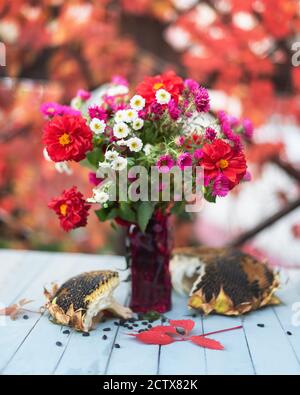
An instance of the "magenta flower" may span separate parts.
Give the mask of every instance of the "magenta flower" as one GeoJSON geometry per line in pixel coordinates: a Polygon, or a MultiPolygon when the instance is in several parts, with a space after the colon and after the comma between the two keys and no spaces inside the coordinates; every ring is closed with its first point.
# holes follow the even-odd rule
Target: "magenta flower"
{"type": "Polygon", "coordinates": [[[202,149],[196,149],[193,154],[193,155],[196,160],[199,160],[204,157],[202,156],[204,155],[202,149]]]}
{"type": "Polygon", "coordinates": [[[214,181],[212,194],[215,196],[225,197],[228,193],[230,189],[230,186],[229,181],[221,172],[215,179],[214,181]]]}
{"type": "Polygon", "coordinates": [[[118,75],[114,75],[112,78],[112,83],[116,85],[128,86],[129,84],[127,80],[123,77],[118,75]]]}
{"type": "Polygon", "coordinates": [[[173,120],[177,120],[180,117],[181,113],[180,109],[179,109],[177,104],[175,100],[173,99],[171,99],[168,104],[168,111],[170,116],[173,120]]]}
{"type": "Polygon", "coordinates": [[[242,180],[246,182],[247,182],[251,181],[252,177],[251,173],[248,171],[247,170],[242,180]]]}
{"type": "Polygon", "coordinates": [[[80,98],[80,99],[84,101],[88,100],[91,96],[91,93],[88,91],[83,89],[79,89],[77,92],[76,96],[80,98]]]}
{"type": "Polygon", "coordinates": [[[180,155],[179,156],[177,160],[177,166],[182,170],[184,170],[185,167],[189,167],[192,166],[192,162],[193,162],[191,154],[186,152],[180,155]]]}
{"type": "Polygon", "coordinates": [[[59,104],[54,102],[46,102],[48,103],[43,103],[40,108],[41,113],[46,116],[51,117],[58,115],[81,115],[80,111],[74,109],[68,106],[59,104]]]}
{"type": "Polygon", "coordinates": [[[194,99],[196,108],[198,112],[208,112],[210,108],[210,101],[207,89],[203,87],[199,87],[199,88],[194,94],[194,99]]]}
{"type": "Polygon", "coordinates": [[[199,88],[200,87],[198,83],[198,82],[194,81],[196,80],[190,79],[186,79],[184,82],[185,88],[186,86],[191,93],[195,93],[199,88]]]}
{"type": "Polygon", "coordinates": [[[205,138],[211,141],[213,141],[216,137],[216,132],[213,128],[209,127],[208,127],[205,132],[205,138]]]}
{"type": "Polygon", "coordinates": [[[88,110],[90,118],[97,118],[100,120],[106,121],[108,116],[105,110],[105,109],[100,106],[96,105],[94,105],[90,107],[89,106],[88,110]]]}
{"type": "Polygon", "coordinates": [[[180,136],[175,139],[175,143],[177,146],[181,146],[184,145],[185,141],[185,137],[184,136],[180,136]]]}
{"type": "Polygon", "coordinates": [[[174,166],[174,161],[170,155],[166,154],[167,155],[162,155],[158,160],[156,164],[156,165],[161,173],[168,173],[170,169],[174,166]]]}
{"type": "Polygon", "coordinates": [[[247,139],[251,139],[253,136],[253,131],[254,131],[252,122],[248,119],[245,119],[242,121],[242,125],[244,129],[244,134],[247,139]]]}
{"type": "Polygon", "coordinates": [[[88,173],[88,177],[90,184],[91,184],[95,186],[99,185],[103,180],[103,179],[97,177],[96,174],[97,173],[91,172],[88,173]]]}

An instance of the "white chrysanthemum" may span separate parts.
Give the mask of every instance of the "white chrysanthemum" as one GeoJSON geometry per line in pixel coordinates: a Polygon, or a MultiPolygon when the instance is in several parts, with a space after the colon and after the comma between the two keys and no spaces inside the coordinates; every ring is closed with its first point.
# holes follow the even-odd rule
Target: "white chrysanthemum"
{"type": "Polygon", "coordinates": [[[143,146],[142,140],[137,137],[134,137],[127,140],[127,146],[129,147],[130,151],[137,152],[141,151],[141,150],[143,146]]]}
{"type": "Polygon", "coordinates": [[[113,96],[124,95],[128,94],[129,90],[127,86],[123,85],[114,85],[110,87],[109,87],[106,93],[107,93],[108,96],[113,96]]]}
{"type": "Polygon", "coordinates": [[[143,109],[145,105],[145,100],[142,96],[138,95],[136,95],[132,97],[130,101],[130,105],[132,109],[139,111],[143,109]]]}
{"type": "Polygon", "coordinates": [[[111,161],[115,160],[118,156],[118,152],[116,151],[111,150],[107,150],[105,154],[105,159],[109,161],[111,161]]]}
{"type": "Polygon", "coordinates": [[[151,151],[153,147],[151,144],[146,144],[143,149],[144,152],[146,156],[150,155],[151,151]]]}
{"type": "Polygon", "coordinates": [[[123,157],[120,157],[120,156],[112,162],[112,168],[115,170],[122,170],[126,168],[127,166],[127,159],[123,157]]]}
{"type": "Polygon", "coordinates": [[[118,110],[115,115],[114,118],[115,122],[119,123],[120,122],[124,122],[126,119],[126,111],[124,110],[118,110]]]}
{"type": "Polygon", "coordinates": [[[166,104],[170,101],[171,97],[171,94],[164,89],[160,89],[156,91],[156,95],[155,93],[157,103],[162,104],[166,104]]]}
{"type": "Polygon", "coordinates": [[[71,101],[70,106],[75,109],[77,110],[81,110],[80,109],[82,105],[82,101],[81,98],[76,96],[77,97],[74,97],[71,101]]]}
{"type": "Polygon", "coordinates": [[[97,119],[99,118],[93,118],[89,125],[91,130],[96,134],[100,134],[104,133],[106,125],[106,123],[102,120],[97,119]]]}
{"type": "Polygon", "coordinates": [[[93,196],[92,198],[88,198],[87,201],[91,203],[98,203],[102,204],[107,202],[109,199],[109,195],[108,193],[101,190],[97,188],[94,188],[93,191],[93,196]]]}
{"type": "Polygon", "coordinates": [[[118,138],[124,138],[128,136],[129,132],[129,128],[126,123],[122,122],[121,122],[114,124],[113,130],[114,136],[118,138]]]}
{"type": "Polygon", "coordinates": [[[125,111],[126,115],[125,121],[127,122],[131,122],[135,121],[138,117],[138,114],[136,110],[133,109],[129,109],[125,111]]]}
{"type": "Polygon", "coordinates": [[[140,130],[144,125],[144,120],[140,118],[137,118],[132,124],[132,128],[135,130],[140,130]]]}
{"type": "Polygon", "coordinates": [[[117,145],[122,146],[123,145],[127,145],[127,141],[123,139],[119,140],[116,142],[117,145]]]}

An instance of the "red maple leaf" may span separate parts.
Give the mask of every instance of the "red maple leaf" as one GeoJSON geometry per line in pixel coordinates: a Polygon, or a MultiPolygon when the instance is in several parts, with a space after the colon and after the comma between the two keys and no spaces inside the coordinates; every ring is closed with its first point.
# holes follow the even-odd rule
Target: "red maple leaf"
{"type": "Polygon", "coordinates": [[[173,338],[165,333],[161,332],[162,331],[148,330],[150,331],[146,331],[136,334],[130,334],[128,335],[134,336],[140,341],[146,344],[162,345],[166,345],[171,343],[175,341],[173,338]]]}
{"type": "Polygon", "coordinates": [[[204,348],[207,348],[215,350],[223,350],[224,348],[224,346],[219,342],[213,339],[207,338],[203,336],[199,335],[201,336],[192,336],[187,339],[193,342],[193,343],[198,345],[204,348]]]}
{"type": "Polygon", "coordinates": [[[170,325],[171,325],[176,328],[177,327],[182,328],[185,330],[185,334],[187,334],[194,328],[195,324],[195,323],[193,320],[189,319],[185,320],[169,320],[170,325]]]}

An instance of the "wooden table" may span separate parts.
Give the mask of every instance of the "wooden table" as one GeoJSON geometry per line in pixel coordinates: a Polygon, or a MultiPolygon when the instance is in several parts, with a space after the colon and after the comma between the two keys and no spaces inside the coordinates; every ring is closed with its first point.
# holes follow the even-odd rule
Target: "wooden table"
{"type": "MultiPolygon", "coordinates": [[[[292,278],[287,286],[278,293],[284,303],[276,307],[269,307],[243,317],[232,318],[219,316],[197,317],[195,332],[199,333],[232,327],[242,324],[244,329],[214,335],[213,338],[222,342],[225,347],[224,352],[204,349],[187,342],[178,342],[162,347],[142,344],[126,334],[130,332],[125,328],[114,325],[115,318],[101,324],[87,338],[72,330],[67,334],[63,334],[63,328],[50,322],[46,313],[41,315],[28,312],[28,320],[21,317],[14,321],[7,317],[0,317],[0,373],[6,374],[168,374],[300,374],[300,313],[292,312],[292,306],[296,301],[300,312],[300,275],[296,272],[291,274],[292,278]],[[103,334],[107,334],[108,340],[102,340],[103,334]],[[121,348],[114,348],[115,343],[120,344],[121,348]],[[107,327],[112,329],[108,332],[102,332],[107,327]],[[57,346],[55,342],[61,342],[61,346],[57,346]],[[264,327],[256,326],[264,323],[264,327]]],[[[122,257],[78,254],[0,250],[0,302],[2,307],[12,304],[23,298],[35,299],[29,307],[37,309],[44,303],[43,286],[55,281],[61,282],[70,276],[86,270],[107,268],[122,269],[125,265],[122,257]]],[[[186,299],[173,294],[173,310],[166,315],[171,318],[183,318],[190,313],[186,307],[186,299]]],[[[129,295],[129,283],[122,282],[115,292],[116,299],[122,303],[128,303],[129,295]]],[[[121,271],[121,277],[125,278],[127,273],[121,271]]]]}

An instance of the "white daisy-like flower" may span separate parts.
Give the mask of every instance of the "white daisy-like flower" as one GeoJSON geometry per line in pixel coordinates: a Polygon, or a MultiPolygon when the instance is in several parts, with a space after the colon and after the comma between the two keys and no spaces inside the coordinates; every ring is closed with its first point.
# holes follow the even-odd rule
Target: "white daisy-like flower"
{"type": "Polygon", "coordinates": [[[105,154],[105,159],[109,161],[111,161],[115,160],[118,156],[118,152],[116,151],[111,150],[107,150],[105,154]]]}
{"type": "Polygon", "coordinates": [[[115,122],[117,122],[117,123],[126,121],[126,111],[124,110],[118,110],[115,115],[114,118],[115,122]]]}
{"type": "Polygon", "coordinates": [[[129,128],[127,124],[123,122],[119,122],[114,125],[113,130],[114,136],[118,138],[125,138],[128,136],[129,132],[129,128]]]}
{"type": "Polygon", "coordinates": [[[138,117],[138,114],[136,110],[132,109],[128,109],[127,111],[126,109],[126,116],[125,121],[127,122],[131,122],[135,121],[138,117]]]}
{"type": "Polygon", "coordinates": [[[127,146],[129,147],[130,151],[137,152],[138,152],[142,149],[143,145],[142,140],[137,137],[134,137],[127,140],[127,146]]]}
{"type": "Polygon", "coordinates": [[[117,145],[122,146],[123,145],[127,145],[127,141],[123,139],[119,140],[116,142],[117,145]]]}
{"type": "Polygon", "coordinates": [[[142,96],[138,95],[136,95],[132,97],[130,101],[130,105],[132,109],[139,111],[143,109],[145,105],[145,100],[142,96]]]}
{"type": "Polygon", "coordinates": [[[137,118],[132,124],[132,128],[135,130],[140,130],[144,125],[144,120],[140,118],[137,118]]]}
{"type": "Polygon", "coordinates": [[[111,167],[110,163],[106,162],[99,162],[98,164],[100,168],[107,168],[111,167]]]}
{"type": "Polygon", "coordinates": [[[151,151],[153,147],[151,144],[146,144],[143,149],[144,152],[146,156],[150,155],[151,151]]]}
{"type": "Polygon", "coordinates": [[[171,94],[167,91],[164,89],[160,89],[156,91],[156,95],[155,93],[157,103],[162,104],[166,104],[170,101],[171,97],[171,94]]]}
{"type": "Polygon", "coordinates": [[[96,134],[103,134],[105,130],[106,124],[103,120],[99,120],[98,118],[93,118],[89,125],[91,130],[96,134]]]}
{"type": "Polygon", "coordinates": [[[122,170],[126,168],[127,166],[127,159],[123,157],[120,156],[112,162],[112,168],[115,170],[122,170]]]}
{"type": "Polygon", "coordinates": [[[82,105],[82,101],[81,98],[76,96],[77,97],[75,97],[71,100],[70,105],[71,107],[77,110],[81,110],[80,109],[82,105]]]}
{"type": "Polygon", "coordinates": [[[97,188],[94,188],[93,191],[93,196],[92,198],[88,198],[87,201],[91,203],[98,203],[102,204],[107,202],[109,199],[109,195],[108,193],[101,190],[97,188]]]}

